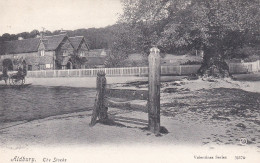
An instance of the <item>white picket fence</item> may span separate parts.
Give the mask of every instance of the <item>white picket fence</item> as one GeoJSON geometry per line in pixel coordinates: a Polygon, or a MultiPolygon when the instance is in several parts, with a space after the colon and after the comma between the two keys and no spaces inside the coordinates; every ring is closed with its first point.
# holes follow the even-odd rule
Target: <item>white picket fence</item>
{"type": "Polygon", "coordinates": [[[246,73],[250,73],[259,72],[260,70],[260,60],[253,62],[236,63],[229,63],[229,72],[233,74],[246,73]]]}
{"type": "MultiPolygon", "coordinates": [[[[148,75],[148,67],[125,67],[121,68],[106,68],[86,69],[77,69],[57,70],[50,70],[32,71],[28,71],[27,76],[28,77],[37,78],[41,78],[62,77],[87,77],[96,76],[98,71],[104,71],[106,74],[106,76],[137,76],[148,75]]],[[[166,75],[186,75],[196,73],[200,67],[200,65],[185,65],[181,66],[161,66],[161,74],[166,75]]]]}
{"type": "MultiPolygon", "coordinates": [[[[78,69],[56,70],[50,70],[32,71],[28,71],[27,75],[28,77],[37,78],[42,78],[63,77],[87,77],[96,76],[98,71],[104,71],[106,74],[106,76],[137,76],[148,75],[148,67],[125,67],[121,68],[106,68],[84,69],[78,69]]],[[[180,65],[178,66],[161,66],[161,74],[164,75],[188,75],[192,74],[197,73],[197,72],[201,65],[180,65]]],[[[254,62],[236,63],[229,63],[229,70],[231,74],[248,73],[260,72],[260,60],[259,60],[254,62]]]]}

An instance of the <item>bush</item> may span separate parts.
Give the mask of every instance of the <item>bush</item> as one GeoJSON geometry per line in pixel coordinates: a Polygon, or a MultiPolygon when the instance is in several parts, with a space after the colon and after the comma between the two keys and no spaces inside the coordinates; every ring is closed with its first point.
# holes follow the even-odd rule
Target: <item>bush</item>
{"type": "Polygon", "coordinates": [[[200,65],[202,63],[199,61],[192,61],[188,60],[187,62],[183,63],[180,64],[182,65],[200,65]]]}

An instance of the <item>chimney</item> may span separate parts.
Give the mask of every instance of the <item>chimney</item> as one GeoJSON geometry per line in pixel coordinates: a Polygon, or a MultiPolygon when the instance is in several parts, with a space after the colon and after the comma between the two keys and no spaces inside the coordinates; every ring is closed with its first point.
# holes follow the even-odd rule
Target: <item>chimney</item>
{"type": "Polygon", "coordinates": [[[18,40],[23,40],[23,37],[18,37],[18,40]]]}
{"type": "Polygon", "coordinates": [[[60,34],[67,34],[67,31],[66,30],[62,30],[64,29],[62,28],[61,27],[60,34]]]}
{"type": "Polygon", "coordinates": [[[43,32],[40,32],[40,39],[43,39],[43,32]]]}

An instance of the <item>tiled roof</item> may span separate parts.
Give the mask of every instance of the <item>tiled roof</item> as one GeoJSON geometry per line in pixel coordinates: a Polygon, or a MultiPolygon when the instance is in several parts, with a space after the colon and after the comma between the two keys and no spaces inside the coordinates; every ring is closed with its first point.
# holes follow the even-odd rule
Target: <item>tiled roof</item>
{"type": "MultiPolygon", "coordinates": [[[[40,42],[40,38],[29,38],[31,39],[17,40],[9,41],[5,42],[0,45],[0,54],[12,54],[27,53],[34,52],[38,51],[38,47],[40,42]]],[[[49,36],[45,36],[43,40],[45,46],[45,50],[48,51],[52,50],[56,50],[60,44],[64,39],[66,36],[66,34],[61,34],[59,35],[49,36]]]]}
{"type": "Polygon", "coordinates": [[[52,63],[53,59],[52,57],[43,57],[35,56],[32,56],[25,58],[26,64],[31,65],[36,64],[34,63],[45,64],[52,63]]]}
{"type": "Polygon", "coordinates": [[[0,53],[3,54],[7,53],[8,54],[26,53],[38,51],[38,46],[40,39],[41,38],[33,38],[29,39],[19,40],[9,41],[2,43],[1,47],[1,51],[0,53]]]}
{"type": "Polygon", "coordinates": [[[78,50],[80,44],[84,37],[85,36],[77,36],[75,37],[69,37],[69,39],[71,43],[75,50],[78,50]]]}
{"type": "Polygon", "coordinates": [[[66,36],[66,34],[59,34],[61,35],[46,36],[43,38],[47,40],[48,41],[44,41],[45,47],[47,51],[50,50],[56,50],[60,44],[64,39],[66,36]]]}
{"type": "Polygon", "coordinates": [[[92,49],[94,50],[90,50],[87,54],[88,57],[100,57],[102,52],[104,51],[105,52],[107,51],[103,49],[92,49]]]}

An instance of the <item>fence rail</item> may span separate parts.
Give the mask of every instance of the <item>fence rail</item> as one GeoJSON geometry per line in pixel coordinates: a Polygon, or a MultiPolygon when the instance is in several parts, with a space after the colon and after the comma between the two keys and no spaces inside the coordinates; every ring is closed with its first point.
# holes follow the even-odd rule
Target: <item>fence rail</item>
{"type": "MultiPolygon", "coordinates": [[[[106,68],[84,69],[79,69],[57,70],[51,70],[33,71],[29,71],[27,74],[28,77],[37,78],[42,78],[63,77],[90,77],[97,76],[98,71],[104,71],[106,74],[106,76],[137,76],[148,75],[148,67],[125,67],[121,68],[106,68]]],[[[181,65],[177,66],[161,66],[161,74],[164,75],[187,75],[197,73],[197,72],[201,65],[181,65]]],[[[256,72],[260,71],[260,62],[259,60],[255,62],[237,63],[229,63],[229,69],[230,73],[234,74],[241,73],[249,73],[256,72]]]]}
{"type": "Polygon", "coordinates": [[[229,63],[229,72],[233,74],[244,73],[250,73],[259,72],[260,70],[260,60],[253,62],[237,63],[229,63]]]}
{"type": "MultiPolygon", "coordinates": [[[[52,70],[32,71],[28,71],[27,76],[27,77],[38,78],[42,78],[63,77],[89,77],[96,76],[99,71],[104,71],[106,74],[106,76],[137,76],[148,75],[148,67],[125,67],[121,68],[106,68],[86,69],[78,69],[58,70],[52,70]]],[[[181,66],[161,66],[161,74],[164,75],[168,74],[177,75],[186,75],[194,73],[198,72],[197,71],[200,67],[200,65],[185,65],[181,66]]]]}

